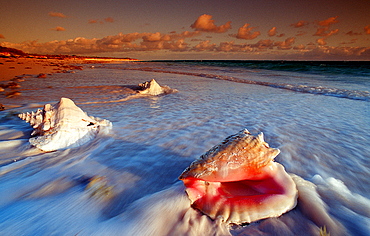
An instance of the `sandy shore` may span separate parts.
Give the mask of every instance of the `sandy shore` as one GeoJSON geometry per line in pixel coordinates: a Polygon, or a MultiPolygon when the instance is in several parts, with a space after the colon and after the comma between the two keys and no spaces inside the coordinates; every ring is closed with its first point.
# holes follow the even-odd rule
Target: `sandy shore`
{"type": "Polygon", "coordinates": [[[37,58],[22,58],[0,58],[0,110],[2,110],[2,104],[6,103],[5,99],[7,99],[21,95],[20,89],[21,85],[21,82],[28,78],[32,78],[39,77],[43,78],[52,77],[52,73],[72,73],[76,70],[83,70],[85,64],[108,63],[114,63],[128,61],[133,61],[135,60],[115,59],[110,59],[88,58],[84,59],[80,58],[51,59],[37,58]]]}

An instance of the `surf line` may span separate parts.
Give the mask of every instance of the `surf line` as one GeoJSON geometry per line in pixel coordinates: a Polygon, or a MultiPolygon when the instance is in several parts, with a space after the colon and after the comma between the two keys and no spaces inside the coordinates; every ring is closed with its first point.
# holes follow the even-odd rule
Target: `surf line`
{"type": "Polygon", "coordinates": [[[233,82],[271,87],[275,88],[288,90],[296,92],[307,93],[318,95],[330,96],[355,100],[370,101],[370,92],[364,91],[348,90],[344,89],[328,88],[320,86],[314,87],[303,85],[297,85],[282,83],[274,83],[270,82],[258,81],[243,79],[238,78],[229,76],[210,74],[200,73],[186,72],[176,71],[162,70],[151,68],[123,68],[123,70],[133,70],[149,72],[174,74],[194,76],[212,79],[229,81],[233,82]]]}

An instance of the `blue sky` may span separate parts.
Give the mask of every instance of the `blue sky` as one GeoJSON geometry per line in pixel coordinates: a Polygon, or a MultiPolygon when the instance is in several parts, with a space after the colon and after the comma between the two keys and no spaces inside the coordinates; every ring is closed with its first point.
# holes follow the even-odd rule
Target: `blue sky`
{"type": "Polygon", "coordinates": [[[9,1],[1,0],[0,5],[0,45],[20,49],[30,53],[53,54],[69,54],[126,57],[148,60],[153,59],[269,59],[302,60],[370,60],[370,5],[368,0],[349,1],[345,0],[332,1],[332,0],[313,1],[299,0],[294,1],[288,0],[271,1],[265,0],[223,0],[187,1],[171,0],[157,1],[141,0],[131,1],[105,0],[53,1],[39,0],[31,1],[15,0],[9,1]]]}

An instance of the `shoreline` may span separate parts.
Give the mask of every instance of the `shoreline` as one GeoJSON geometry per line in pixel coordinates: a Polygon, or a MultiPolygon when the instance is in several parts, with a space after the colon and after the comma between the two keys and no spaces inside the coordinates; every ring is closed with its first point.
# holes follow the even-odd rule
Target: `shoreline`
{"type": "Polygon", "coordinates": [[[0,57],[0,111],[5,109],[4,103],[6,103],[5,99],[9,99],[21,95],[20,89],[21,87],[21,82],[28,78],[47,78],[52,77],[53,74],[58,73],[75,73],[76,70],[84,70],[87,65],[94,64],[108,63],[133,62],[140,61],[135,59],[98,58],[89,57],[83,58],[53,58],[31,57],[0,57]]]}
{"type": "Polygon", "coordinates": [[[0,82],[13,80],[22,77],[36,76],[40,74],[67,73],[74,70],[79,69],[83,69],[81,65],[88,64],[110,63],[125,62],[134,62],[139,60],[129,59],[101,58],[65,58],[61,59],[55,58],[50,59],[46,58],[30,58],[22,57],[14,58],[11,57],[7,58],[0,58],[0,71],[2,71],[0,78],[0,82]]]}

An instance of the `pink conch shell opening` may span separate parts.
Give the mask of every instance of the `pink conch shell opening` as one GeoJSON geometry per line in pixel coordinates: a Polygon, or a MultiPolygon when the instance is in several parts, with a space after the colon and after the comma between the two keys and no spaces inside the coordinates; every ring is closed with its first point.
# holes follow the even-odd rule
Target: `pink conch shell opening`
{"type": "Polygon", "coordinates": [[[29,123],[34,129],[31,135],[35,137],[30,138],[29,141],[32,145],[44,151],[54,151],[59,149],[75,147],[81,145],[94,138],[99,132],[107,132],[111,129],[112,125],[110,121],[89,116],[78,107],[77,107],[73,101],[67,98],[61,98],[59,102],[53,105],[47,103],[44,107],[43,110],[39,109],[35,112],[18,114],[19,117],[29,123]]]}
{"type": "Polygon", "coordinates": [[[292,179],[285,171],[282,165],[273,161],[280,151],[271,147],[264,141],[262,133],[256,137],[252,136],[247,129],[240,132],[227,138],[220,144],[214,147],[191,164],[182,174],[179,179],[183,181],[186,187],[186,191],[193,207],[199,210],[213,219],[222,217],[225,222],[234,224],[249,223],[258,220],[270,217],[277,217],[290,210],[295,207],[297,199],[297,190],[295,184],[292,179]]]}

